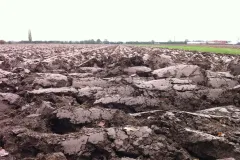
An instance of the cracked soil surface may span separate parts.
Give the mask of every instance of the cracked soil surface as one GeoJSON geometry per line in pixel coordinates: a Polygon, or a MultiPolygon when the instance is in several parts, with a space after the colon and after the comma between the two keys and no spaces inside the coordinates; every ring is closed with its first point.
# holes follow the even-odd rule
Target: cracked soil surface
{"type": "Polygon", "coordinates": [[[1,45],[0,51],[0,146],[9,152],[8,156],[0,157],[1,160],[217,160],[240,160],[240,56],[234,55],[227,55],[141,47],[118,45],[1,45]]]}

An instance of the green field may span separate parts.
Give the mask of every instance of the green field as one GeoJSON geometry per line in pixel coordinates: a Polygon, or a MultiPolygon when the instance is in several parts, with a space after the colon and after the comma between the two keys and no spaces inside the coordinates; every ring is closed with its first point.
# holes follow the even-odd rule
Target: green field
{"type": "Polygon", "coordinates": [[[145,45],[143,46],[155,47],[166,48],[173,49],[177,49],[193,51],[206,52],[216,53],[229,54],[240,54],[240,47],[239,49],[235,48],[229,48],[225,47],[225,49],[222,45],[221,47],[219,46],[214,47],[208,46],[202,46],[198,45],[200,46],[184,45],[145,45]]]}

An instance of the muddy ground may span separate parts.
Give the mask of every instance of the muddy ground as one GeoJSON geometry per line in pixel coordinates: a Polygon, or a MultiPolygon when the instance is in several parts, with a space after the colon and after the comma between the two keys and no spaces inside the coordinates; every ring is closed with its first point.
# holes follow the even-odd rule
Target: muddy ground
{"type": "Polygon", "coordinates": [[[1,160],[194,160],[212,160],[219,159],[240,160],[240,155],[240,62],[240,57],[238,56],[164,49],[158,49],[118,45],[3,45],[0,49],[0,147],[9,152],[8,156],[0,157],[1,160]]]}

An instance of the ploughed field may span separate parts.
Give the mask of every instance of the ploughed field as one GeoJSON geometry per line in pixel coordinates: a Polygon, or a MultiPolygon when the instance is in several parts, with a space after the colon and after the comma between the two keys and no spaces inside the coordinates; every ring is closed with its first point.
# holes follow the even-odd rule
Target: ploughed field
{"type": "Polygon", "coordinates": [[[240,57],[236,55],[230,55],[194,52],[156,48],[118,45],[1,45],[0,52],[0,145],[10,155],[0,157],[1,160],[111,160],[210,160],[231,158],[236,160],[240,159],[240,65],[240,57]]]}

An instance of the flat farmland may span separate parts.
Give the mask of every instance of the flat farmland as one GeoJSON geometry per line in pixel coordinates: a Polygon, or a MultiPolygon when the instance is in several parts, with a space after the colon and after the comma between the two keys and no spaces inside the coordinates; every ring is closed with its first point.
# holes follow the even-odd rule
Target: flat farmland
{"type": "MultiPolygon", "coordinates": [[[[40,44],[29,45],[24,44],[20,45],[0,45],[0,52],[0,145],[10,154],[0,158],[2,160],[78,160],[167,160],[214,159],[231,158],[240,159],[239,145],[240,117],[240,55],[220,54],[194,51],[174,50],[163,47],[145,47],[121,45],[70,45],[40,44]]],[[[0,155],[4,153],[1,149],[0,155]]]]}
{"type": "Polygon", "coordinates": [[[165,48],[174,49],[178,49],[192,51],[207,52],[214,53],[231,54],[240,54],[240,45],[144,45],[142,46],[156,47],[165,48]]]}

